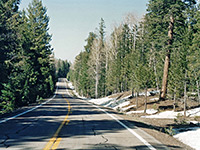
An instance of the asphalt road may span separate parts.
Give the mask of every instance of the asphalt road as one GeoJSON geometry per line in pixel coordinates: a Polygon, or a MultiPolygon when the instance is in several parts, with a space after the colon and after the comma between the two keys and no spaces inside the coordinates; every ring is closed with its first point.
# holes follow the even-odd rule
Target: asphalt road
{"type": "Polygon", "coordinates": [[[109,109],[99,107],[89,103],[85,100],[74,98],[70,95],[70,89],[67,88],[67,84],[64,79],[59,79],[57,86],[58,88],[54,97],[44,104],[37,107],[27,108],[20,112],[10,114],[10,116],[14,116],[16,117],[5,120],[7,118],[0,118],[0,150],[27,150],[36,149],[40,150],[42,149],[46,150],[50,149],[65,150],[88,150],[93,149],[108,150],[127,150],[131,149],[132,150],[136,149],[147,150],[162,149],[160,150],[168,149],[150,135],[149,135],[140,129],[134,126],[134,124],[119,117],[117,113],[109,109]],[[27,111],[26,114],[22,112],[27,111]]]}

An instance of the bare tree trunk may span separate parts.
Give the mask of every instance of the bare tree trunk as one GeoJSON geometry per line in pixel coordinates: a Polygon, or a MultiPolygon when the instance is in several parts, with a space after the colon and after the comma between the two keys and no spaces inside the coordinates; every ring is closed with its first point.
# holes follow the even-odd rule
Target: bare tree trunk
{"type": "MultiPolygon", "coordinates": [[[[134,32],[134,37],[133,40],[135,40],[133,41],[133,49],[134,49],[134,52],[136,48],[136,31],[134,32]]],[[[135,28],[137,28],[137,25],[135,25],[135,28]]],[[[136,29],[135,30],[136,30],[136,29]]]]}
{"type": "Polygon", "coordinates": [[[136,111],[138,108],[138,90],[136,93],[136,111]]]}
{"type": "Polygon", "coordinates": [[[159,90],[159,85],[158,81],[157,72],[156,66],[155,57],[154,58],[154,67],[155,79],[156,83],[157,91],[159,90]]]}
{"type": "Polygon", "coordinates": [[[197,88],[198,100],[199,105],[200,103],[200,94],[199,85],[199,81],[197,80],[196,82],[197,88]]]}
{"type": "Polygon", "coordinates": [[[173,37],[174,31],[173,33],[174,25],[174,17],[172,16],[170,16],[170,20],[168,34],[169,39],[168,41],[168,45],[169,47],[166,53],[164,67],[163,77],[162,86],[161,95],[161,99],[165,99],[166,98],[167,88],[168,79],[168,75],[170,64],[170,55],[171,51],[170,47],[172,44],[173,37]]]}
{"type": "Polygon", "coordinates": [[[144,113],[146,113],[147,107],[147,87],[145,87],[145,100],[144,113]]]}
{"type": "Polygon", "coordinates": [[[98,98],[98,85],[99,83],[98,74],[96,74],[95,81],[95,98],[98,98]]]}
{"type": "Polygon", "coordinates": [[[176,110],[176,89],[175,87],[174,94],[174,98],[173,96],[174,102],[173,107],[174,113],[176,110]]]}
{"type": "Polygon", "coordinates": [[[186,74],[185,72],[185,76],[184,89],[184,117],[186,117],[186,113],[187,109],[186,106],[187,108],[187,85],[186,78],[186,74]]]}
{"type": "Polygon", "coordinates": [[[132,88],[132,97],[134,97],[134,88],[132,88]]]}

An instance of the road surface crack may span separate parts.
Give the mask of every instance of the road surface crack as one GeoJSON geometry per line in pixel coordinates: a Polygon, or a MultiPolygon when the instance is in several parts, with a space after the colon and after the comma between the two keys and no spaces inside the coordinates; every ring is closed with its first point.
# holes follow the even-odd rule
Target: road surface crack
{"type": "Polygon", "coordinates": [[[108,141],[109,140],[102,135],[101,137],[105,140],[104,143],[107,143],[108,141]]]}
{"type": "Polygon", "coordinates": [[[30,126],[32,125],[30,124],[28,125],[26,125],[22,128],[16,131],[16,134],[18,134],[22,131],[29,127],[30,126]]]}
{"type": "Polygon", "coordinates": [[[7,140],[9,140],[10,139],[8,135],[7,134],[3,135],[5,136],[5,140],[2,142],[0,144],[1,144],[5,145],[3,146],[7,148],[10,146],[6,144],[7,140]]]}
{"type": "Polygon", "coordinates": [[[92,129],[94,136],[98,135],[97,134],[95,130],[95,126],[93,126],[92,129]]]}

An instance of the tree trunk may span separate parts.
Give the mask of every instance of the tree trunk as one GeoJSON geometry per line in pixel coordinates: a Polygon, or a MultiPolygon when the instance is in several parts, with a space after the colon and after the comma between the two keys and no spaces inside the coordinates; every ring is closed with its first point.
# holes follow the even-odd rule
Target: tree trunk
{"type": "Polygon", "coordinates": [[[98,98],[98,85],[99,79],[98,78],[98,74],[96,74],[95,81],[95,98],[98,98]]]}
{"type": "Polygon", "coordinates": [[[174,102],[173,107],[174,113],[176,110],[176,89],[175,87],[174,94],[174,98],[173,96],[174,102]]]}
{"type": "Polygon", "coordinates": [[[147,107],[147,87],[145,87],[145,100],[144,113],[146,113],[147,107]]]}
{"type": "Polygon", "coordinates": [[[186,109],[187,105],[187,85],[186,78],[187,74],[185,72],[185,76],[184,89],[184,117],[186,117],[186,113],[187,107],[186,109]]]}
{"type": "Polygon", "coordinates": [[[96,59],[96,67],[95,74],[96,72],[95,81],[95,98],[98,98],[98,92],[99,78],[99,66],[98,59],[96,59]]]}
{"type": "Polygon", "coordinates": [[[136,93],[136,111],[138,108],[138,90],[136,93]]]}
{"type": "Polygon", "coordinates": [[[158,81],[157,72],[156,66],[155,57],[154,58],[154,67],[155,79],[156,83],[157,91],[159,91],[159,85],[158,81]]]}
{"type": "Polygon", "coordinates": [[[134,96],[134,88],[132,88],[132,99],[134,96]]]}
{"type": "Polygon", "coordinates": [[[187,104],[187,95],[186,91],[187,93],[186,88],[186,82],[185,80],[184,89],[184,117],[186,117],[186,111],[187,109],[186,110],[187,104]]]}
{"type": "Polygon", "coordinates": [[[170,20],[168,34],[169,39],[168,42],[168,49],[166,53],[164,67],[163,77],[162,86],[161,95],[161,99],[165,99],[166,97],[167,89],[168,75],[170,64],[170,56],[171,50],[170,46],[172,45],[173,37],[174,31],[173,33],[174,25],[174,17],[172,16],[170,16],[170,20]]]}
{"type": "Polygon", "coordinates": [[[198,100],[199,105],[200,103],[200,94],[199,85],[199,81],[197,80],[196,82],[197,88],[198,100]]]}

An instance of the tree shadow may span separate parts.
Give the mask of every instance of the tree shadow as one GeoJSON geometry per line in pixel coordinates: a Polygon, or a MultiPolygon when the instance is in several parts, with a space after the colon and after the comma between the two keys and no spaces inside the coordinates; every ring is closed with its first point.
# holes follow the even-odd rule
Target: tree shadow
{"type": "MultiPolygon", "coordinates": [[[[10,148],[17,147],[21,149],[35,149],[29,145],[31,144],[38,143],[43,143],[43,147],[47,143],[49,139],[53,137],[55,133],[63,121],[67,117],[70,122],[62,127],[58,136],[60,138],[74,138],[74,139],[86,136],[102,136],[106,134],[112,134],[114,137],[118,135],[118,133],[124,132],[126,129],[116,121],[109,117],[103,112],[97,108],[79,99],[75,99],[66,94],[58,93],[54,99],[48,103],[30,112],[11,120],[4,123],[0,124],[0,148],[10,148]],[[71,108],[69,114],[69,109],[67,101],[63,97],[67,98],[70,104],[71,108]]],[[[89,150],[90,149],[144,149],[148,149],[146,145],[128,146],[123,146],[119,143],[113,144],[109,143],[105,143],[97,145],[86,143],[89,150]]],[[[128,120],[121,120],[119,121],[125,124],[131,129],[135,129],[137,128],[134,126],[151,129],[159,128],[160,127],[147,125],[146,124],[128,120]]],[[[155,143],[151,143],[154,148],[159,149],[163,149],[162,145],[155,143]]],[[[100,107],[105,110],[111,114],[120,114],[110,109],[108,109],[100,107]]],[[[130,138],[129,132],[127,132],[128,136],[120,137],[118,138],[130,138]]],[[[64,90],[63,86],[58,88],[64,90]]],[[[169,149],[172,146],[168,145],[169,149]]],[[[177,149],[182,148],[177,146],[177,149]]]]}

